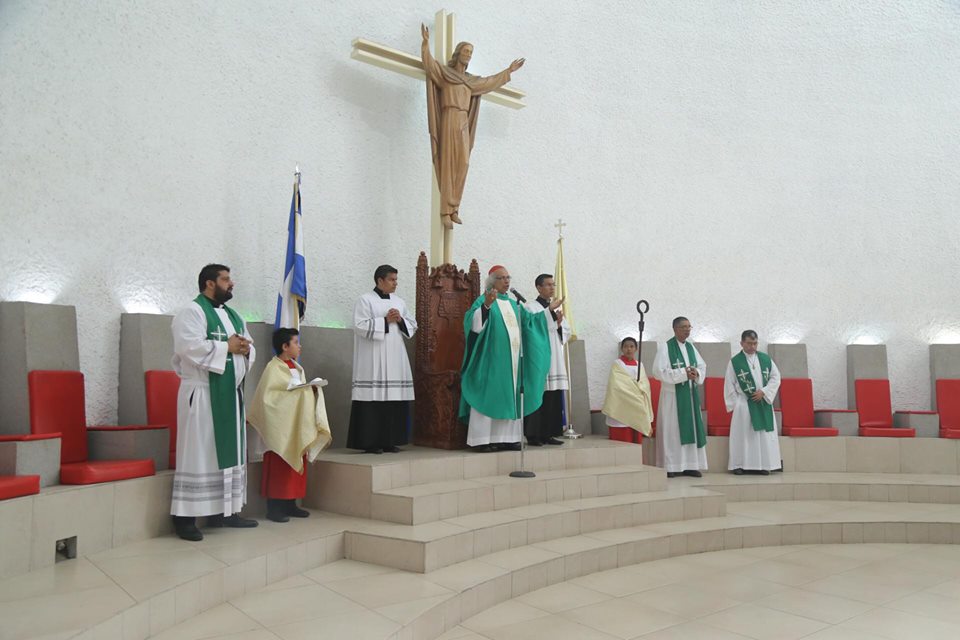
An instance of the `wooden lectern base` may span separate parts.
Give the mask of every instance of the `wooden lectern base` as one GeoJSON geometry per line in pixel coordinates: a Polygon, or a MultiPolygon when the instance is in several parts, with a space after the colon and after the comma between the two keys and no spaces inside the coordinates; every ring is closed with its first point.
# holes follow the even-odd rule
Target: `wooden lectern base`
{"type": "Polygon", "coordinates": [[[413,441],[416,445],[446,449],[461,449],[466,447],[467,426],[458,420],[460,397],[460,371],[465,345],[463,323],[466,312],[480,293],[480,275],[476,260],[472,260],[467,274],[450,263],[430,269],[425,252],[420,252],[416,272],[416,316],[417,324],[414,378],[416,398],[413,441]]]}

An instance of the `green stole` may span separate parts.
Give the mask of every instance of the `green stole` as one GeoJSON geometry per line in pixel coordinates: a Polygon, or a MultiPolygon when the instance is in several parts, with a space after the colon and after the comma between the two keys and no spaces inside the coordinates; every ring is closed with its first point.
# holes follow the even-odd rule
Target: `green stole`
{"type": "MultiPolygon", "coordinates": [[[[706,434],[700,406],[699,394],[692,380],[687,380],[682,383],[675,383],[677,411],[681,444],[685,445],[695,443],[699,449],[706,445],[706,434]]],[[[684,361],[679,343],[675,337],[667,341],[667,347],[671,368],[676,369],[684,369],[688,366],[684,361]]],[[[689,366],[694,367],[698,364],[693,346],[685,342],[687,359],[689,366]]]]}
{"type": "MultiPolygon", "coordinates": [[[[479,296],[464,316],[465,349],[461,370],[459,418],[468,421],[471,407],[493,419],[520,419],[519,384],[514,385],[510,338],[498,303],[491,304],[487,321],[480,333],[471,332],[473,315],[480,312],[485,297],[479,296]]],[[[549,331],[544,313],[532,313],[504,295],[498,295],[499,300],[508,300],[520,325],[523,351],[523,357],[519,373],[524,385],[524,414],[528,415],[540,408],[551,359],[549,331]]]]}
{"type": "MultiPolygon", "coordinates": [[[[242,394],[238,396],[233,358],[233,354],[228,352],[223,374],[208,372],[211,403],[216,450],[219,469],[225,469],[242,464],[241,453],[245,436],[244,429],[239,429],[240,448],[238,448],[238,424],[243,425],[244,411],[242,394]],[[238,420],[238,403],[240,415],[238,420]]],[[[207,323],[207,339],[212,341],[226,342],[232,334],[226,331],[211,301],[202,294],[194,300],[203,310],[207,323]]],[[[243,321],[233,309],[223,305],[236,334],[243,335],[244,331],[243,321]]]]}
{"type": "MultiPolygon", "coordinates": [[[[749,397],[758,390],[756,382],[750,369],[745,353],[742,351],[732,358],[732,365],[737,380],[741,389],[747,398],[752,426],[755,431],[773,431],[775,421],[773,407],[764,401],[755,402],[749,397]]],[[[768,384],[772,365],[770,357],[765,353],[757,351],[756,353],[761,369],[763,388],[768,384]]]]}

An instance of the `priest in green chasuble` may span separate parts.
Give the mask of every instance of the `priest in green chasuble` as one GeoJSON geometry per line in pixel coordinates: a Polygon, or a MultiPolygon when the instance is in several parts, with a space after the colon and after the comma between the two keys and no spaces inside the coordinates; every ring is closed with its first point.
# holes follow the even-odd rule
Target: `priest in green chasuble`
{"type": "Polygon", "coordinates": [[[510,275],[505,267],[498,265],[490,269],[485,287],[485,294],[477,298],[465,315],[464,330],[466,341],[461,377],[460,419],[468,423],[467,445],[486,451],[501,449],[519,449],[522,435],[522,418],[540,408],[551,362],[551,350],[545,313],[554,310],[562,304],[562,299],[554,301],[539,311],[530,311],[509,297],[510,275]],[[523,406],[521,410],[520,385],[523,380],[523,406]]]}
{"type": "Polygon", "coordinates": [[[701,477],[701,470],[707,470],[706,446],[706,431],[700,405],[698,386],[704,385],[706,374],[706,364],[689,338],[692,327],[688,319],[682,316],[674,319],[672,325],[675,336],[666,342],[659,343],[654,365],[654,375],[662,382],[658,409],[656,434],[657,466],[666,469],[668,477],[683,475],[701,477]]]}
{"type": "Polygon", "coordinates": [[[772,406],[780,385],[780,373],[772,359],[766,353],[758,351],[758,335],[753,329],[742,332],[741,341],[742,351],[735,355],[727,365],[724,387],[724,396],[727,410],[732,412],[729,442],[729,456],[728,469],[738,475],[748,471],[764,475],[781,468],[781,456],[774,412],[772,406]]]}

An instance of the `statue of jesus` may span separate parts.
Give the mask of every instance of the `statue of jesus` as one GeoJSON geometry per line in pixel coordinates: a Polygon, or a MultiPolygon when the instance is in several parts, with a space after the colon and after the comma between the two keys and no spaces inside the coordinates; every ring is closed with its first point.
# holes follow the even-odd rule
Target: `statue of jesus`
{"type": "Polygon", "coordinates": [[[521,58],[513,61],[508,68],[493,76],[481,77],[466,73],[474,48],[469,42],[460,42],[456,47],[452,57],[445,65],[439,64],[429,51],[429,29],[421,24],[422,40],[421,56],[426,75],[428,123],[431,139],[433,163],[439,186],[443,227],[450,230],[455,222],[460,224],[459,207],[469,166],[469,157],[474,143],[477,119],[481,95],[495,90],[510,82],[511,74],[523,66],[525,60],[521,58]]]}

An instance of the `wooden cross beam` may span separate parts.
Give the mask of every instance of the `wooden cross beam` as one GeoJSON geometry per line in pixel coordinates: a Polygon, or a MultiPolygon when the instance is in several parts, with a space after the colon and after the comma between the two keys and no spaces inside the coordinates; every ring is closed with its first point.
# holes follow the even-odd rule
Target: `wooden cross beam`
{"type": "MultiPolygon", "coordinates": [[[[426,77],[420,57],[361,38],[357,38],[353,40],[351,56],[353,59],[422,80],[426,77]]],[[[451,262],[452,236],[451,231],[443,228],[440,213],[440,195],[435,172],[431,165],[430,170],[433,184],[430,228],[431,232],[430,265],[435,266],[451,262]]],[[[455,16],[441,9],[436,15],[433,32],[434,42],[434,57],[444,65],[451,57],[457,42],[455,36],[455,16]]],[[[508,85],[485,95],[481,99],[514,109],[525,108],[525,93],[508,85]]]]}

